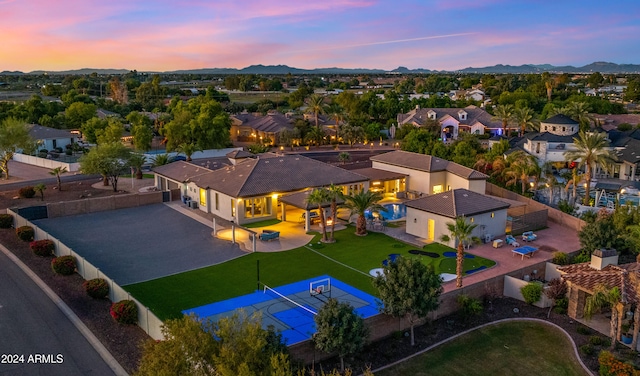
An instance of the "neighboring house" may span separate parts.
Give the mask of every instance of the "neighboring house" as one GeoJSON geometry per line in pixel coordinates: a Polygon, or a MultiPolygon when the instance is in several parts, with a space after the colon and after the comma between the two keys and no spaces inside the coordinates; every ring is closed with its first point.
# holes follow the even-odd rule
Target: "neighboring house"
{"type": "Polygon", "coordinates": [[[38,150],[46,149],[48,152],[56,148],[61,148],[64,150],[66,146],[77,142],[79,138],[78,134],[71,133],[70,131],[46,127],[34,124],[29,126],[30,127],[29,132],[30,136],[36,141],[38,150]]]}
{"type": "MultiPolygon", "coordinates": [[[[463,216],[470,222],[477,225],[471,235],[483,239],[488,236],[492,238],[504,235],[506,231],[507,213],[510,204],[492,197],[465,189],[453,189],[453,190],[432,195],[405,202],[407,208],[406,233],[431,241],[440,241],[441,235],[450,235],[446,223],[453,223],[457,217],[463,216]]],[[[447,243],[443,243],[453,248],[457,247],[456,239],[452,239],[447,243]]]]}
{"type": "Polygon", "coordinates": [[[423,194],[436,194],[458,188],[462,188],[482,194],[486,192],[486,182],[488,176],[480,172],[447,160],[427,155],[403,151],[393,151],[371,157],[373,169],[386,171],[405,175],[404,181],[393,182],[391,189],[396,188],[397,192],[407,191],[409,198],[423,194]]]}
{"type": "MultiPolygon", "coordinates": [[[[241,224],[249,223],[277,217],[279,204],[282,220],[286,222],[287,205],[296,207],[295,200],[288,202],[282,202],[278,199],[284,195],[306,191],[312,188],[328,186],[332,184],[342,187],[344,194],[369,189],[368,177],[299,155],[279,155],[267,153],[255,158],[235,159],[234,164],[213,171],[187,162],[181,161],[154,168],[157,189],[165,191],[179,189],[183,197],[187,197],[196,202],[198,209],[208,213],[212,213],[224,219],[241,224]]],[[[306,204],[298,209],[308,210],[306,204]]]]}
{"type": "Polygon", "coordinates": [[[596,124],[600,125],[603,130],[607,131],[616,130],[620,124],[630,124],[634,127],[640,126],[640,114],[610,114],[606,115],[596,114],[591,114],[594,118],[596,124]]]}
{"type": "MultiPolygon", "coordinates": [[[[460,132],[464,132],[474,134],[482,134],[489,133],[493,135],[501,135],[503,131],[501,121],[494,119],[492,115],[487,112],[483,109],[475,106],[468,106],[464,108],[421,108],[417,105],[415,109],[407,113],[397,115],[398,126],[400,127],[407,124],[419,127],[427,125],[431,122],[436,122],[440,126],[442,138],[445,141],[458,138],[460,132]]],[[[518,129],[513,126],[507,129],[514,130],[518,129]]]]}
{"type": "Polygon", "coordinates": [[[270,139],[273,143],[277,143],[279,133],[286,129],[290,130],[294,129],[294,122],[292,118],[288,116],[275,111],[270,111],[267,115],[261,116],[257,116],[249,114],[232,115],[232,123],[234,124],[231,129],[232,140],[243,142],[253,142],[257,143],[266,142],[270,139]]]}
{"type": "Polygon", "coordinates": [[[618,162],[611,168],[612,177],[624,180],[640,181],[640,128],[629,131],[623,132],[615,130],[608,132],[608,137],[616,153],[618,162]]]}
{"type": "Polygon", "coordinates": [[[540,123],[540,132],[535,132],[527,133],[518,144],[524,151],[536,157],[541,165],[547,162],[565,162],[564,153],[569,150],[575,150],[573,138],[576,137],[579,130],[579,123],[568,117],[562,114],[558,114],[540,123]]]}

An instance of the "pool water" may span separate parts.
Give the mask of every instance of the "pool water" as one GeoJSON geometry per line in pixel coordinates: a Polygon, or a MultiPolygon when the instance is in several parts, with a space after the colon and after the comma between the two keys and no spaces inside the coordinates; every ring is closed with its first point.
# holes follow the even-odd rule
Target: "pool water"
{"type": "MultiPolygon", "coordinates": [[[[377,213],[385,220],[390,221],[401,219],[406,217],[406,206],[403,204],[386,204],[382,205],[387,211],[381,211],[377,213]]],[[[365,213],[365,217],[370,219],[374,218],[373,214],[368,209],[365,213]]]]}

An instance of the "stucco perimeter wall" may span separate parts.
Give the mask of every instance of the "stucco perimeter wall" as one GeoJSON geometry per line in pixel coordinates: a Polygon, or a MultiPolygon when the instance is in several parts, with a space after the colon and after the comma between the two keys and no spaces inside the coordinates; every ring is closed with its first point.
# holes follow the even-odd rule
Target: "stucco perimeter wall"
{"type": "Polygon", "coordinates": [[[52,218],[76,215],[140,206],[155,204],[163,202],[162,192],[157,192],[141,193],[133,194],[117,195],[105,197],[83,199],[79,200],[47,204],[47,209],[48,217],[52,218]]]}
{"type": "MultiPolygon", "coordinates": [[[[463,294],[482,300],[487,296],[491,296],[498,297],[503,295],[505,279],[505,275],[500,275],[489,279],[442,294],[439,308],[430,314],[427,320],[432,321],[449,315],[459,310],[459,306],[457,300],[458,295],[463,294]]],[[[408,321],[390,316],[380,314],[364,320],[370,331],[369,341],[376,341],[382,339],[399,331],[407,330],[410,327],[408,321]]],[[[332,355],[323,353],[315,349],[312,341],[309,340],[289,347],[290,352],[293,359],[299,359],[307,364],[327,358],[332,355]]],[[[525,275],[532,275],[533,270],[537,271],[536,275],[544,280],[545,276],[546,262],[542,261],[533,265],[508,273],[508,276],[522,280],[525,275]]],[[[424,324],[424,321],[417,324],[416,325],[424,324]]]]}
{"type": "Polygon", "coordinates": [[[507,199],[525,203],[528,207],[527,212],[531,211],[548,210],[548,219],[553,222],[572,229],[579,232],[586,224],[583,220],[541,203],[495,185],[487,182],[486,185],[486,194],[507,199]]]}

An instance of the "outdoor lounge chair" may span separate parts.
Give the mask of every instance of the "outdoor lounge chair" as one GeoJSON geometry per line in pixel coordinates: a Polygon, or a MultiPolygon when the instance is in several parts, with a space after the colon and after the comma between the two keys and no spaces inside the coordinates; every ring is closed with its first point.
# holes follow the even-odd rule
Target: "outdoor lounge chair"
{"type": "Polygon", "coordinates": [[[524,257],[526,257],[531,258],[535,253],[538,249],[530,246],[522,246],[524,247],[519,247],[512,250],[513,254],[516,255],[516,254],[521,255],[523,261],[524,257]]]}
{"type": "Polygon", "coordinates": [[[505,243],[509,245],[514,245],[512,244],[517,243],[517,241],[512,235],[506,235],[505,242],[505,243]]]}
{"type": "Polygon", "coordinates": [[[537,235],[536,235],[531,231],[527,231],[522,234],[522,240],[528,242],[533,241],[537,239],[537,235]]]}

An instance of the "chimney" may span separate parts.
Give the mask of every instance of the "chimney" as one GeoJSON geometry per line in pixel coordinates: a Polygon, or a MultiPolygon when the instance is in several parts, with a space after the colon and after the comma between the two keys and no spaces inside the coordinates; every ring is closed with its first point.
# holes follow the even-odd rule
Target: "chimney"
{"type": "Polygon", "coordinates": [[[592,253],[590,267],[597,270],[601,270],[609,265],[618,265],[618,255],[616,249],[600,249],[596,250],[592,253]]]}

